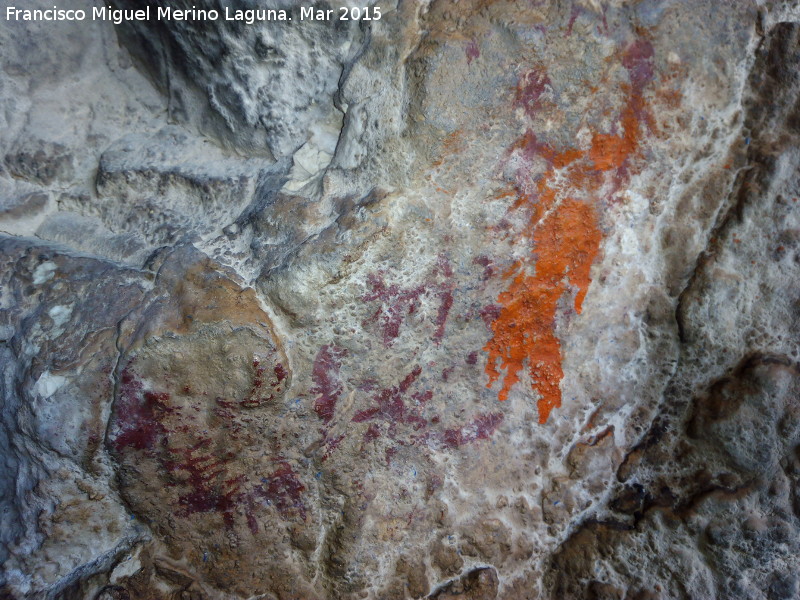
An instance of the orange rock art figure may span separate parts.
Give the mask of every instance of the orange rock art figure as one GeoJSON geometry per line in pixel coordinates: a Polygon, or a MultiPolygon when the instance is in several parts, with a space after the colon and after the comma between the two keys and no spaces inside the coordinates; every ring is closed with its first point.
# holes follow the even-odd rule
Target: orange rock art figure
{"type": "MultiPolygon", "coordinates": [[[[649,42],[641,40],[630,45],[623,54],[622,63],[628,73],[629,83],[624,84],[627,99],[618,120],[619,129],[610,133],[593,133],[589,149],[570,148],[558,151],[540,142],[530,130],[517,141],[511,149],[530,159],[537,157],[546,161],[548,170],[527,190],[521,185],[517,185],[517,198],[511,210],[528,210],[532,216],[521,234],[533,242],[533,254],[516,262],[505,274],[511,285],[498,296],[499,314],[492,324],[493,336],[483,349],[489,353],[486,369],[490,388],[502,377],[499,399],[505,401],[527,364],[533,388],[539,394],[538,407],[540,425],[545,423],[553,409],[561,406],[560,382],[563,378],[561,346],[555,331],[555,319],[559,301],[568,292],[574,293],[574,309],[579,314],[590,283],[590,269],[598,253],[602,239],[596,204],[601,194],[614,195],[629,179],[632,159],[639,150],[643,123],[653,128],[644,97],[644,89],[653,78],[653,49],[649,42]]],[[[540,105],[539,97],[550,80],[543,73],[531,72],[521,78],[516,100],[528,115],[540,105]]]]}

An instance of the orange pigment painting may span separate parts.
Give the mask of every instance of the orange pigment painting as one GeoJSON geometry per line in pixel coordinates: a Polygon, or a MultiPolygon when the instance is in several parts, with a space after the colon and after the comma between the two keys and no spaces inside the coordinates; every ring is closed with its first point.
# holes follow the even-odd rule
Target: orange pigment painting
{"type": "MultiPolygon", "coordinates": [[[[498,297],[499,315],[492,325],[493,336],[483,349],[489,354],[486,369],[490,388],[502,377],[499,400],[507,400],[510,389],[519,381],[526,364],[532,381],[532,387],[539,395],[538,406],[539,424],[545,423],[553,409],[561,406],[561,381],[563,377],[561,347],[555,331],[555,319],[559,301],[569,290],[575,294],[574,307],[579,314],[590,283],[590,269],[598,253],[602,239],[595,202],[600,191],[610,181],[613,194],[630,178],[629,162],[639,149],[642,123],[654,128],[643,97],[644,88],[653,78],[652,47],[647,41],[638,41],[627,48],[622,61],[631,82],[625,88],[627,100],[619,118],[620,133],[594,133],[589,150],[571,148],[558,152],[539,142],[530,130],[516,142],[510,151],[545,159],[549,168],[534,186],[535,193],[519,192],[511,210],[528,209],[532,216],[522,233],[533,242],[533,255],[515,263],[504,276],[512,282],[498,297]]],[[[525,75],[520,85],[533,83],[541,86],[546,77],[525,75]]],[[[526,109],[538,102],[539,90],[534,90],[534,102],[530,101],[531,93],[518,92],[518,97],[526,97],[526,109]]]]}

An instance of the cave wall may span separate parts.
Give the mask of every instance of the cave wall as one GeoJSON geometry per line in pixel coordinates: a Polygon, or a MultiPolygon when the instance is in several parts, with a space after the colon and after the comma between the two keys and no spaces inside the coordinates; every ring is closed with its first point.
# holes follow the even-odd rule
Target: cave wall
{"type": "MultiPolygon", "coordinates": [[[[299,22],[297,3],[274,1],[257,5],[290,11],[293,22],[0,23],[0,395],[0,597],[84,599],[626,599],[788,599],[800,596],[800,330],[800,7],[796,2],[685,0],[397,0],[382,3],[380,20],[299,22]]],[[[175,7],[257,6],[198,0],[175,7]]],[[[143,1],[119,0],[114,7],[139,8],[143,1]]],[[[65,7],[101,6],[72,0],[65,7]]]]}

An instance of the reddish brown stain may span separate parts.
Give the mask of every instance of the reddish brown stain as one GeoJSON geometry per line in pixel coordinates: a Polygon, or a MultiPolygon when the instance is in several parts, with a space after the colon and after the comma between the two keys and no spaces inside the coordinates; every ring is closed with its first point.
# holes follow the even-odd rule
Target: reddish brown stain
{"type": "Polygon", "coordinates": [[[468,66],[474,60],[480,57],[480,50],[476,40],[472,40],[467,43],[465,49],[465,53],[467,58],[468,66]]]}
{"type": "Polygon", "coordinates": [[[325,452],[322,457],[323,462],[327,460],[339,446],[345,437],[344,433],[337,436],[330,437],[326,437],[324,441],[325,452]]]}
{"type": "Polygon", "coordinates": [[[439,414],[427,419],[421,415],[426,403],[433,398],[433,392],[429,390],[412,392],[412,387],[417,384],[422,373],[421,366],[415,366],[397,385],[380,390],[372,398],[373,405],[354,414],[351,420],[354,423],[370,422],[369,426],[363,435],[363,444],[374,441],[384,436],[397,445],[386,449],[387,465],[397,451],[397,446],[405,446],[412,447],[433,442],[452,449],[480,440],[489,439],[503,419],[502,413],[479,415],[465,425],[445,430],[433,431],[427,428],[441,422],[439,414]],[[420,434],[403,436],[398,430],[401,424],[420,434]],[[377,423],[385,423],[382,428],[377,423]]]}
{"type": "MultiPolygon", "coordinates": [[[[237,515],[244,515],[249,529],[255,535],[258,531],[258,522],[253,514],[257,497],[268,499],[283,517],[299,516],[305,519],[305,509],[301,497],[304,487],[285,460],[279,456],[271,459],[279,463],[278,469],[261,482],[267,484],[259,487],[251,474],[241,472],[240,456],[200,429],[202,422],[191,416],[202,408],[202,403],[193,402],[187,406],[176,405],[167,392],[145,390],[130,364],[121,372],[119,397],[115,406],[109,443],[111,449],[126,461],[153,461],[159,472],[159,480],[164,486],[176,488],[176,503],[170,510],[176,517],[189,518],[194,514],[214,513],[220,516],[225,527],[232,530],[237,515]]],[[[232,439],[236,438],[249,420],[240,409],[242,403],[218,397],[207,408],[212,424],[222,418],[232,439]]],[[[266,380],[264,371],[257,359],[253,364],[254,370],[253,390],[257,390],[266,380]]],[[[274,383],[288,378],[288,372],[282,376],[279,368],[275,367],[274,383]]]]}
{"type": "Polygon", "coordinates": [[[515,100],[515,104],[523,109],[529,118],[534,118],[537,112],[541,107],[541,97],[549,86],[551,86],[551,81],[543,69],[532,69],[523,74],[518,83],[515,100]]]}
{"type": "Polygon", "coordinates": [[[448,429],[443,432],[442,437],[442,441],[446,447],[454,449],[478,440],[489,439],[504,418],[502,412],[476,416],[470,423],[461,427],[448,429]]]}
{"type": "Polygon", "coordinates": [[[442,379],[444,382],[448,382],[450,376],[453,372],[455,369],[455,367],[451,366],[442,370],[442,374],[441,375],[442,379]]]}
{"type": "MultiPolygon", "coordinates": [[[[490,387],[502,377],[499,400],[507,400],[510,389],[519,381],[526,364],[532,381],[532,388],[539,393],[539,423],[545,423],[551,411],[562,404],[560,386],[563,375],[560,343],[555,333],[555,318],[559,301],[565,293],[574,292],[574,308],[579,314],[590,282],[590,269],[599,251],[602,237],[594,204],[581,198],[594,199],[607,173],[618,188],[629,176],[629,161],[638,151],[641,139],[641,122],[651,123],[643,95],[644,88],[653,78],[653,50],[649,42],[641,40],[629,46],[623,54],[622,63],[628,72],[630,82],[627,101],[620,115],[621,133],[594,133],[589,151],[572,148],[559,151],[539,141],[530,130],[511,147],[528,158],[541,157],[550,165],[545,174],[534,183],[535,194],[519,193],[512,210],[524,208],[532,215],[523,233],[533,240],[533,252],[529,259],[517,261],[505,275],[510,281],[508,288],[498,296],[499,312],[491,324],[493,336],[483,349],[489,354],[486,370],[490,387]]],[[[540,71],[532,71],[521,78],[516,103],[524,106],[530,117],[548,80],[540,71]]]]}
{"type": "Polygon", "coordinates": [[[287,517],[297,514],[305,521],[306,515],[306,508],[301,496],[306,489],[288,462],[280,461],[277,469],[270,475],[262,479],[262,484],[255,488],[257,495],[267,500],[276,507],[283,517],[287,517]]]}
{"type": "Polygon", "coordinates": [[[422,296],[434,296],[440,301],[434,321],[435,327],[432,340],[438,345],[444,337],[447,321],[454,302],[453,272],[448,260],[441,255],[435,265],[422,284],[413,287],[403,288],[396,284],[386,285],[383,272],[368,274],[367,283],[371,291],[360,298],[366,302],[379,302],[378,308],[363,324],[377,323],[381,331],[384,345],[388,348],[400,334],[401,327],[406,317],[415,313],[420,306],[422,296]]]}
{"type": "Polygon", "coordinates": [[[578,17],[582,14],[583,10],[579,5],[574,5],[572,9],[566,32],[565,37],[571,36],[573,31],[574,25],[578,17]]]}
{"type": "Polygon", "coordinates": [[[259,530],[258,523],[255,517],[252,513],[252,509],[246,511],[246,517],[249,529],[254,536],[258,534],[259,530]]]}
{"type": "Polygon", "coordinates": [[[499,317],[502,312],[502,307],[496,304],[492,304],[482,308],[479,313],[481,318],[488,329],[491,329],[493,324],[499,317]]]}
{"type": "Polygon", "coordinates": [[[161,422],[163,415],[172,411],[166,404],[170,398],[168,394],[149,391],[145,391],[142,384],[134,375],[130,368],[126,368],[121,372],[119,398],[115,407],[116,414],[115,423],[116,430],[112,438],[111,446],[119,453],[128,448],[139,450],[152,451],[157,443],[167,431],[161,422]]]}
{"type": "Polygon", "coordinates": [[[274,370],[275,377],[278,383],[280,383],[287,379],[288,373],[285,368],[282,364],[279,363],[275,365],[274,370]]]}
{"type": "Polygon", "coordinates": [[[238,403],[245,408],[257,408],[275,399],[275,393],[280,393],[282,390],[282,382],[287,378],[288,374],[283,366],[279,362],[273,369],[274,377],[268,377],[266,369],[257,358],[252,361],[254,372],[250,391],[246,398],[238,403]],[[262,390],[265,386],[266,390],[262,390]]]}
{"type": "Polygon", "coordinates": [[[381,273],[368,275],[367,282],[371,289],[369,293],[362,296],[362,301],[380,301],[381,305],[372,316],[364,323],[378,322],[382,331],[384,345],[388,347],[399,336],[401,324],[406,316],[414,313],[419,304],[419,298],[425,291],[424,285],[408,289],[403,289],[394,284],[387,286],[381,273]]]}
{"type": "Polygon", "coordinates": [[[627,47],[623,55],[622,64],[628,72],[629,78],[635,94],[641,95],[644,89],[654,78],[654,49],[652,45],[648,40],[640,39],[634,42],[627,47]]]}
{"type": "Polygon", "coordinates": [[[233,527],[234,512],[242,496],[241,487],[245,480],[243,475],[233,478],[228,477],[229,462],[236,457],[230,453],[216,456],[210,451],[211,439],[203,438],[192,447],[184,448],[168,448],[170,458],[162,460],[162,467],[180,482],[179,486],[189,488],[177,498],[180,509],[176,512],[179,516],[186,517],[197,513],[216,512],[222,515],[226,527],[233,527]]]}
{"type": "MultiPolygon", "coordinates": [[[[376,420],[386,421],[389,425],[389,437],[394,437],[398,423],[410,425],[416,430],[427,427],[427,420],[420,416],[418,409],[412,405],[407,405],[404,397],[413,383],[418,379],[422,372],[421,367],[417,365],[412,370],[398,385],[381,390],[373,399],[373,406],[355,413],[352,418],[352,422],[358,423],[376,420]]],[[[432,392],[427,391],[411,397],[423,403],[432,397],[432,392]]]]}
{"type": "Polygon", "coordinates": [[[438,345],[442,340],[444,336],[447,321],[454,302],[453,289],[453,278],[454,274],[449,261],[445,256],[440,255],[438,259],[436,268],[433,271],[432,276],[442,281],[438,283],[429,284],[440,300],[440,304],[437,311],[436,322],[436,329],[433,336],[434,342],[438,345]]]}
{"type": "Polygon", "coordinates": [[[438,309],[436,321],[436,330],[433,337],[436,344],[440,343],[444,336],[446,323],[450,311],[453,305],[454,300],[453,293],[449,290],[443,290],[440,295],[441,303],[438,309]]]}
{"type": "Polygon", "coordinates": [[[310,391],[318,396],[314,403],[313,408],[317,414],[326,424],[331,421],[335,413],[336,404],[343,390],[339,375],[339,371],[341,367],[341,359],[348,353],[345,349],[331,345],[326,345],[319,350],[313,364],[312,371],[312,379],[315,385],[310,391]]]}
{"type": "Polygon", "coordinates": [[[371,424],[368,428],[364,435],[364,442],[366,443],[374,440],[380,438],[380,431],[376,424],[371,424]]]}
{"type": "Polygon", "coordinates": [[[473,264],[479,265],[484,268],[483,279],[487,280],[492,277],[494,273],[493,264],[490,258],[486,256],[479,256],[473,259],[473,264]]]}

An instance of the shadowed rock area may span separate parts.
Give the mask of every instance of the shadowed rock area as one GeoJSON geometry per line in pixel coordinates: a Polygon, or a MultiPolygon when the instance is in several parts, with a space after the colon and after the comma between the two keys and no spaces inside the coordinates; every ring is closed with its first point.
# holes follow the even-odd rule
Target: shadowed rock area
{"type": "MultiPolygon", "coordinates": [[[[312,5],[331,19],[310,19],[298,2],[171,2],[172,9],[219,10],[220,19],[57,22],[0,20],[0,453],[0,598],[19,600],[332,600],[793,599],[800,591],[800,3],[771,0],[502,0],[338,1],[312,5]],[[286,11],[287,21],[226,21],[225,9],[286,11]]],[[[99,0],[66,0],[60,8],[101,8],[99,0]]],[[[106,8],[143,9],[140,0],[118,0],[106,8]]]]}

